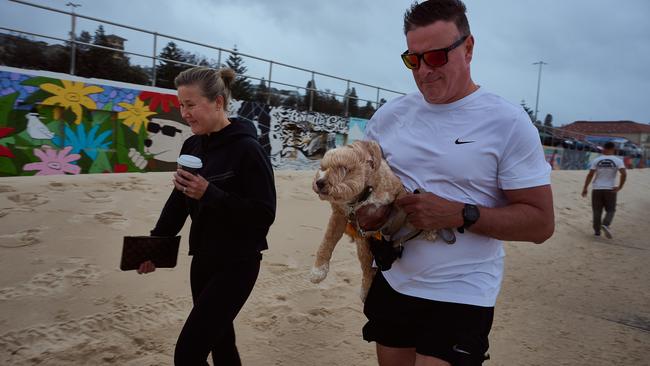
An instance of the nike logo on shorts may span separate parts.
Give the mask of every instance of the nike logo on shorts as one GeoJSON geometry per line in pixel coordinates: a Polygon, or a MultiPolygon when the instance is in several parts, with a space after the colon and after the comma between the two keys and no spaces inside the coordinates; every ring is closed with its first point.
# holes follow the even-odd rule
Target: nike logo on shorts
{"type": "Polygon", "coordinates": [[[463,144],[472,143],[476,141],[460,141],[460,140],[458,137],[455,141],[455,144],[463,144]]]}

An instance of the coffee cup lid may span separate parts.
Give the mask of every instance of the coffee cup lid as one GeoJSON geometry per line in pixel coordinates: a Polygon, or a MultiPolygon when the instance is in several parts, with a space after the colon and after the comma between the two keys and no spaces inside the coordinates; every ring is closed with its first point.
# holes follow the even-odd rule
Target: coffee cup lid
{"type": "Polygon", "coordinates": [[[177,162],[179,164],[186,167],[198,169],[202,167],[202,162],[198,157],[191,155],[183,154],[178,157],[177,162]]]}

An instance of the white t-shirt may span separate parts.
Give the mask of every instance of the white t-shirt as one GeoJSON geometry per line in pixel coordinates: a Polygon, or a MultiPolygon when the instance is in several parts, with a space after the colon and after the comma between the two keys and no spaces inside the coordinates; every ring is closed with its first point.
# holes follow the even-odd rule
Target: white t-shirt
{"type": "Polygon", "coordinates": [[[616,180],[616,175],[618,170],[625,168],[624,163],[621,159],[616,156],[610,155],[601,155],[592,161],[590,169],[596,171],[592,187],[594,189],[599,189],[610,190],[617,187],[616,180]]]}
{"type": "MultiPolygon", "coordinates": [[[[550,165],[546,162],[538,133],[528,116],[522,108],[480,88],[465,98],[449,104],[437,105],[427,103],[418,91],[395,99],[382,106],[368,123],[365,139],[378,141],[388,163],[409,191],[421,188],[449,200],[489,207],[507,206],[507,200],[502,190],[526,188],[550,184],[550,165]]],[[[400,293],[433,300],[484,306],[494,306],[501,286],[505,253],[501,241],[467,231],[463,234],[456,232],[456,244],[449,245],[438,239],[434,242],[416,239],[406,243],[402,257],[394,262],[391,269],[383,273],[389,284],[400,293]]]]}

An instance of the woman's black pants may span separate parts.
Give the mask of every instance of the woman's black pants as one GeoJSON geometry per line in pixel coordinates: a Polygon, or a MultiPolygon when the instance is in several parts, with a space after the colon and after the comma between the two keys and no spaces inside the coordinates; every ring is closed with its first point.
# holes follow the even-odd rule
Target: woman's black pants
{"type": "Polygon", "coordinates": [[[259,273],[261,256],[260,255],[243,258],[225,262],[199,256],[194,256],[191,263],[190,278],[191,288],[194,306],[189,315],[177,340],[174,357],[174,365],[181,366],[208,365],[207,361],[208,353],[212,353],[214,366],[221,366],[242,365],[235,343],[235,335],[233,321],[251,293],[259,273]]]}

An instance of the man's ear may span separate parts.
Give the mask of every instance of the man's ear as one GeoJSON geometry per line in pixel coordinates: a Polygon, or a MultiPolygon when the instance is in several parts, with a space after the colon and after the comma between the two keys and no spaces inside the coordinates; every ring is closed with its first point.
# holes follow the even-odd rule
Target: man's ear
{"type": "Polygon", "coordinates": [[[473,35],[470,35],[467,41],[466,42],[466,46],[465,50],[466,50],[465,56],[467,64],[471,63],[473,56],[474,41],[475,42],[473,35]]]}

